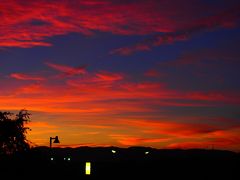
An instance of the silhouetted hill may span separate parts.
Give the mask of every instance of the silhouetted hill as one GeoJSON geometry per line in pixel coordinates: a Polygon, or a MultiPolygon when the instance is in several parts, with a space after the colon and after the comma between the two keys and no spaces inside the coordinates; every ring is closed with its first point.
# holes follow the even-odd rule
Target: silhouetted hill
{"type": "Polygon", "coordinates": [[[91,147],[69,148],[54,148],[50,150],[48,147],[37,147],[24,154],[18,154],[13,157],[1,157],[0,171],[2,176],[13,177],[39,178],[53,177],[54,179],[64,177],[71,179],[79,178],[98,179],[107,178],[112,179],[117,179],[140,178],[144,177],[150,179],[173,179],[177,178],[182,179],[219,179],[219,178],[228,180],[239,178],[240,157],[239,153],[229,151],[217,150],[192,149],[188,150],[174,149],[156,149],[148,147],[131,147],[127,148],[111,147],[91,147]],[[92,167],[90,176],[85,175],[85,162],[91,162],[92,167]]]}

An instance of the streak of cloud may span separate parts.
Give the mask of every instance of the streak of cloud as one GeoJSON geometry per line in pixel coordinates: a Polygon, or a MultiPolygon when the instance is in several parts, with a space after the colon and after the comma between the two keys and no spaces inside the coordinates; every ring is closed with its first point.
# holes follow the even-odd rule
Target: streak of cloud
{"type": "Polygon", "coordinates": [[[116,53],[126,55],[133,53],[140,50],[148,50],[156,46],[181,40],[185,40],[195,33],[206,29],[218,27],[230,27],[234,26],[239,18],[239,5],[232,0],[228,1],[224,0],[220,2],[218,7],[214,6],[210,3],[204,1],[194,0],[187,0],[183,2],[179,0],[174,1],[174,3],[170,3],[164,0],[153,0],[147,1],[141,0],[137,3],[133,1],[118,2],[113,0],[109,1],[91,1],[89,4],[82,0],[70,1],[49,1],[45,0],[37,1],[28,1],[25,3],[19,0],[5,1],[1,2],[1,7],[2,25],[0,29],[0,47],[17,47],[28,48],[36,46],[51,46],[51,43],[46,41],[49,37],[68,34],[74,32],[86,35],[92,35],[94,31],[109,32],[114,34],[127,35],[149,35],[157,33],[164,33],[154,37],[146,42],[140,43],[131,47],[114,50],[112,53],[116,53]],[[203,12],[207,12],[204,17],[203,12]]]}
{"type": "Polygon", "coordinates": [[[44,63],[51,68],[61,72],[64,73],[61,75],[66,76],[82,75],[86,73],[86,67],[85,65],[77,67],[72,67],[65,65],[57,64],[48,62],[44,63]]]}
{"type": "Polygon", "coordinates": [[[45,78],[40,76],[26,74],[20,73],[14,73],[10,74],[10,77],[20,80],[30,80],[37,81],[41,81],[45,80],[45,78]]]}

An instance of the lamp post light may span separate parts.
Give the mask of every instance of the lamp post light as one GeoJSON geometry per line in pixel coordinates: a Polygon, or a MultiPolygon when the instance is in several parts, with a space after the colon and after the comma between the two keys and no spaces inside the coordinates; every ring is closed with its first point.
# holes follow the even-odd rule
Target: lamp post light
{"type": "Polygon", "coordinates": [[[58,140],[58,136],[54,137],[50,137],[50,150],[52,147],[52,140],[54,139],[53,143],[60,143],[59,138],[58,140]]]}
{"type": "Polygon", "coordinates": [[[86,175],[90,175],[91,173],[91,162],[86,162],[85,165],[85,173],[86,175]]]}

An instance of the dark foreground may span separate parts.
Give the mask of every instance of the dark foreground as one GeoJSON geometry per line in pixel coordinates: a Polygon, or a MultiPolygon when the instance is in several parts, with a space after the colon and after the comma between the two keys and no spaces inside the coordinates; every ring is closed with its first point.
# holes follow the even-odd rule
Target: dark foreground
{"type": "Polygon", "coordinates": [[[48,148],[36,148],[29,152],[24,154],[20,154],[13,157],[1,157],[0,162],[0,171],[1,179],[65,179],[127,179],[131,178],[136,179],[159,179],[163,180],[172,179],[189,179],[193,180],[200,179],[202,180],[207,179],[224,179],[229,180],[234,179],[240,179],[240,154],[228,151],[210,150],[159,150],[148,148],[143,148],[139,147],[123,149],[113,147],[109,148],[90,148],[86,147],[73,149],[69,148],[61,149],[53,149],[50,152],[48,148]],[[85,162],[91,162],[91,175],[85,175],[85,162]]]}

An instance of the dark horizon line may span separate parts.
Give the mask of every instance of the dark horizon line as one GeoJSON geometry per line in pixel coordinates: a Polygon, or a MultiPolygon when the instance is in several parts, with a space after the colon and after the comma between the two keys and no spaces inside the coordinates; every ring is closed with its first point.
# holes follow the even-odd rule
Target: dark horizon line
{"type": "MultiPolygon", "coordinates": [[[[125,150],[133,148],[140,149],[157,150],[155,151],[167,150],[171,151],[171,150],[188,151],[195,150],[212,151],[221,151],[230,152],[239,153],[240,155],[240,150],[232,150],[216,148],[179,148],[156,148],[148,146],[130,146],[126,147],[112,146],[81,146],[77,147],[65,146],[64,147],[58,146],[54,146],[56,147],[52,147],[52,149],[79,149],[83,148],[96,149],[100,148],[103,149],[115,148],[116,149],[123,149],[125,150]]],[[[51,148],[48,146],[36,146],[31,148],[34,148],[32,149],[39,148],[51,148]]]]}

